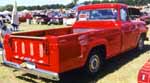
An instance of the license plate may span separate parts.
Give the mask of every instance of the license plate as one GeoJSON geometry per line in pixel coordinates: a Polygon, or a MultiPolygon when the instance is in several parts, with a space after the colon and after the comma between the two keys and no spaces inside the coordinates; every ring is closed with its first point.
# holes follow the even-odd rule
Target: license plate
{"type": "Polygon", "coordinates": [[[36,67],[34,63],[26,62],[25,62],[20,65],[20,66],[24,68],[33,69],[37,68],[36,67]]]}

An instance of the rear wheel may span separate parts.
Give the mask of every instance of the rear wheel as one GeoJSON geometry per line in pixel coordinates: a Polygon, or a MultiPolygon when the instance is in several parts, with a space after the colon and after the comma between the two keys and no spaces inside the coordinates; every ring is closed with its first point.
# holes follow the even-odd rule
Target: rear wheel
{"type": "Polygon", "coordinates": [[[87,61],[86,65],[84,69],[87,74],[90,75],[96,75],[98,73],[102,66],[104,62],[104,60],[101,55],[101,52],[98,50],[93,50],[89,55],[89,57],[87,61]]]}

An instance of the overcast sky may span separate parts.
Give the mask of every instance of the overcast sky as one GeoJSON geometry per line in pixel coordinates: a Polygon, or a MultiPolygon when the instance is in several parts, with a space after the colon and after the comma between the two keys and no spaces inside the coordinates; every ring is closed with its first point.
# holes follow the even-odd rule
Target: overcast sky
{"type": "MultiPolygon", "coordinates": [[[[73,0],[16,0],[18,5],[21,6],[19,5],[23,6],[22,5],[26,6],[39,5],[52,4],[58,4],[56,3],[63,4],[67,4],[71,2],[73,0]]],[[[0,6],[3,6],[9,4],[13,4],[14,0],[0,0],[0,6]]],[[[79,0],[79,3],[86,1],[90,1],[88,0],[79,0]]]]}

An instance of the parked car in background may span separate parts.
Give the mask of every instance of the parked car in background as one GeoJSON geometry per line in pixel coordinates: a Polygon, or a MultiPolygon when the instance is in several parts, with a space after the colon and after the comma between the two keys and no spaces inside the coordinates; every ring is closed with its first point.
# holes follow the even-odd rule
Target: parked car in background
{"type": "Polygon", "coordinates": [[[31,19],[30,20],[32,19],[32,14],[28,13],[23,13],[25,14],[20,14],[19,17],[19,22],[26,22],[27,19],[31,19]]]}
{"type": "Polygon", "coordinates": [[[64,19],[64,23],[62,24],[67,25],[71,26],[72,25],[76,22],[77,18],[76,20],[78,8],[81,6],[84,6],[84,4],[78,4],[76,5],[72,8],[69,10],[68,9],[67,15],[64,19]]]}
{"type": "Polygon", "coordinates": [[[138,83],[150,83],[150,60],[148,60],[140,70],[138,74],[138,83]]]}
{"type": "Polygon", "coordinates": [[[73,25],[75,23],[76,19],[76,13],[72,12],[74,13],[68,13],[66,17],[65,16],[63,21],[65,22],[62,24],[67,25],[73,25]]]}
{"type": "Polygon", "coordinates": [[[62,25],[63,23],[63,17],[53,16],[55,17],[51,17],[49,22],[48,23],[49,25],[53,24],[58,25],[62,25]]]}
{"type": "Polygon", "coordinates": [[[150,15],[149,15],[146,13],[141,12],[139,8],[131,7],[129,7],[129,15],[132,20],[140,20],[145,22],[147,26],[149,23],[150,25],[150,15]]]}
{"type": "Polygon", "coordinates": [[[140,17],[141,20],[146,22],[147,25],[150,24],[150,15],[144,15],[140,17]]]}
{"type": "Polygon", "coordinates": [[[33,21],[35,21],[35,23],[40,24],[47,24],[51,25],[52,24],[57,24],[55,25],[59,24],[63,24],[63,17],[59,14],[61,13],[56,12],[52,12],[52,15],[42,15],[44,14],[40,15],[42,14],[34,15],[33,16],[33,21]]]}
{"type": "Polygon", "coordinates": [[[142,13],[141,13],[139,8],[131,7],[128,8],[129,12],[129,15],[132,20],[138,20],[136,19],[140,20],[140,18],[142,15],[142,13]]]}
{"type": "Polygon", "coordinates": [[[48,24],[48,22],[52,19],[45,15],[33,15],[33,19],[32,20],[36,22],[34,23],[41,24],[48,24]]]}
{"type": "Polygon", "coordinates": [[[59,24],[61,25],[62,23],[63,25],[63,17],[61,13],[62,12],[53,11],[51,16],[50,17],[49,16],[50,20],[48,24],[50,25],[51,24],[57,24],[55,25],[59,24]]]}

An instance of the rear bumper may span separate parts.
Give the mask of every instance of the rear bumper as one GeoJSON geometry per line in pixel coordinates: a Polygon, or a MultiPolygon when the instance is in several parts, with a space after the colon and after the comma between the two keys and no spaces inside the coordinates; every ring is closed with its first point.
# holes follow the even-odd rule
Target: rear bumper
{"type": "Polygon", "coordinates": [[[59,74],[54,72],[42,70],[43,69],[36,69],[38,68],[34,69],[31,69],[23,68],[18,64],[12,62],[6,61],[4,54],[3,56],[3,64],[7,66],[11,67],[15,69],[25,71],[23,72],[29,73],[40,76],[41,77],[47,78],[55,81],[59,81],[60,80],[59,75],[59,74]]]}

